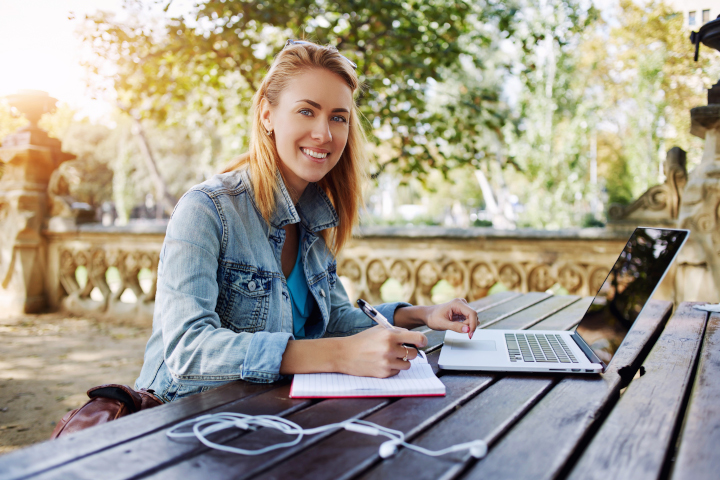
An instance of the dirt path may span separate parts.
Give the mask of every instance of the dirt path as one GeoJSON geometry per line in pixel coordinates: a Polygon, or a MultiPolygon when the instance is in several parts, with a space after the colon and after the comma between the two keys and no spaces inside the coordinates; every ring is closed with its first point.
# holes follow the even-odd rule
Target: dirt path
{"type": "Polygon", "coordinates": [[[133,384],[141,368],[145,344],[151,332],[151,327],[143,328],[105,325],[91,319],[56,314],[31,315],[9,319],[0,319],[0,454],[47,440],[57,422],[66,412],[83,404],[88,400],[85,392],[88,388],[105,383],[133,384]]]}

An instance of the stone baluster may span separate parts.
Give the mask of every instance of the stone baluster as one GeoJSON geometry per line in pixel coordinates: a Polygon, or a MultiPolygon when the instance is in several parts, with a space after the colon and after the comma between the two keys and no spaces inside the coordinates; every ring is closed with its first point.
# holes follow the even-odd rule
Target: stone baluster
{"type": "Polygon", "coordinates": [[[56,100],[43,91],[21,90],[18,94],[7,97],[8,103],[25,115],[30,124],[3,139],[0,151],[0,160],[2,175],[0,179],[0,303],[3,307],[0,315],[11,315],[41,311],[47,303],[47,261],[46,242],[41,233],[47,213],[48,198],[47,191],[51,175],[61,163],[76,156],[62,152],[60,141],[51,137],[36,125],[41,115],[54,109],[56,100]]]}
{"type": "Polygon", "coordinates": [[[709,105],[691,109],[691,133],[706,140],[701,163],[690,173],[684,190],[680,207],[679,226],[692,230],[691,236],[679,259],[679,269],[676,286],[678,297],[684,300],[697,300],[717,302],[720,298],[720,225],[718,210],[720,206],[720,82],[709,91],[709,105]]]}

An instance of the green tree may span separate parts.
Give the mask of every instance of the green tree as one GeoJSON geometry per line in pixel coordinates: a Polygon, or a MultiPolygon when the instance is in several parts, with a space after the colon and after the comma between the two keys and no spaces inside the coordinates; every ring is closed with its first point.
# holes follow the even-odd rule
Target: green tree
{"type": "Polygon", "coordinates": [[[513,121],[506,123],[503,133],[505,151],[498,154],[507,158],[516,168],[507,172],[509,182],[525,207],[518,220],[520,225],[539,228],[561,228],[580,224],[582,215],[589,210],[586,199],[592,190],[588,176],[589,165],[588,156],[590,138],[589,134],[595,109],[593,102],[587,102],[588,78],[579,48],[587,34],[596,24],[598,18],[597,11],[592,8],[582,9],[579,3],[558,4],[541,1],[527,5],[523,11],[527,33],[512,40],[519,50],[517,75],[520,85],[513,121]]]}
{"type": "MultiPolygon", "coordinates": [[[[484,129],[497,130],[503,118],[498,100],[501,84],[497,82],[477,82],[472,89],[466,89],[452,102],[462,108],[470,108],[472,115],[464,116],[460,110],[431,108],[435,86],[453,78],[456,73],[487,70],[472,50],[493,45],[493,35],[510,36],[519,2],[468,2],[453,0],[386,0],[377,2],[298,0],[291,2],[275,0],[200,1],[193,12],[183,17],[163,19],[150,25],[117,21],[112,15],[101,13],[88,18],[84,38],[95,54],[87,66],[97,76],[111,79],[119,104],[136,117],[151,119],[163,125],[182,124],[193,130],[206,131],[227,125],[241,141],[228,150],[234,153],[246,149],[250,99],[272,59],[284,45],[286,38],[306,38],[334,46],[358,64],[358,71],[365,87],[358,102],[378,144],[382,143],[387,154],[378,153],[377,170],[390,163],[402,173],[426,174],[429,168],[447,168],[474,160],[474,151],[448,150],[446,144],[473,137],[484,129]],[[478,29],[479,24],[493,27],[478,29]],[[452,156],[453,164],[444,163],[452,156]]],[[[128,9],[142,8],[141,2],[128,2],[128,9]]]]}
{"type": "Polygon", "coordinates": [[[689,168],[700,159],[703,142],[690,134],[690,109],[707,103],[705,90],[720,77],[720,55],[706,48],[697,63],[693,61],[694,48],[689,41],[689,31],[683,27],[683,16],[661,0],[653,0],[642,3],[620,0],[619,26],[611,30],[601,54],[595,57],[597,63],[595,83],[603,92],[602,109],[598,112],[606,129],[600,132],[599,168],[605,179],[611,202],[626,203],[636,198],[652,185],[659,183],[662,163],[667,150],[676,145],[688,151],[689,168]]]}

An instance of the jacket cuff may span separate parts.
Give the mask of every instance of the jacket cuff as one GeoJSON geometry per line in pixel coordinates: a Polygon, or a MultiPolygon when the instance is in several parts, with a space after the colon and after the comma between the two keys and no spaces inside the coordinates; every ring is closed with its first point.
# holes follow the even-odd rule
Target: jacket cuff
{"type": "Polygon", "coordinates": [[[377,311],[381,313],[392,325],[395,325],[394,318],[395,311],[399,308],[413,306],[409,303],[405,302],[394,302],[392,303],[386,303],[378,305],[375,307],[377,311]]]}
{"type": "Polygon", "coordinates": [[[292,337],[291,333],[277,332],[273,333],[267,332],[255,332],[246,353],[241,372],[241,378],[247,381],[257,383],[270,383],[278,380],[282,377],[279,372],[282,358],[288,342],[292,337]]]}

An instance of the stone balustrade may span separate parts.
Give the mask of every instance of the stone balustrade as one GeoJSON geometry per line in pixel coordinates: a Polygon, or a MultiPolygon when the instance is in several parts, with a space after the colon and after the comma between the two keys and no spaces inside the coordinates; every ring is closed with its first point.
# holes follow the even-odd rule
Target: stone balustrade
{"type": "MultiPolygon", "coordinates": [[[[444,280],[454,296],[466,298],[470,301],[486,296],[491,289],[506,289],[526,292],[552,289],[577,295],[592,295],[598,290],[631,233],[626,230],[593,229],[565,231],[500,231],[486,228],[458,229],[435,227],[379,228],[360,228],[356,236],[338,259],[338,271],[352,301],[361,297],[375,304],[387,300],[402,300],[417,304],[433,304],[433,288],[444,280]],[[382,286],[394,280],[393,298],[383,297],[382,286]]],[[[69,231],[46,230],[44,234],[48,243],[48,271],[46,288],[52,309],[61,308],[76,314],[100,316],[110,320],[146,324],[152,320],[159,254],[165,231],[165,223],[125,227],[104,227],[97,225],[81,225],[69,231]]],[[[673,274],[657,295],[673,299],[673,274]]]]}

